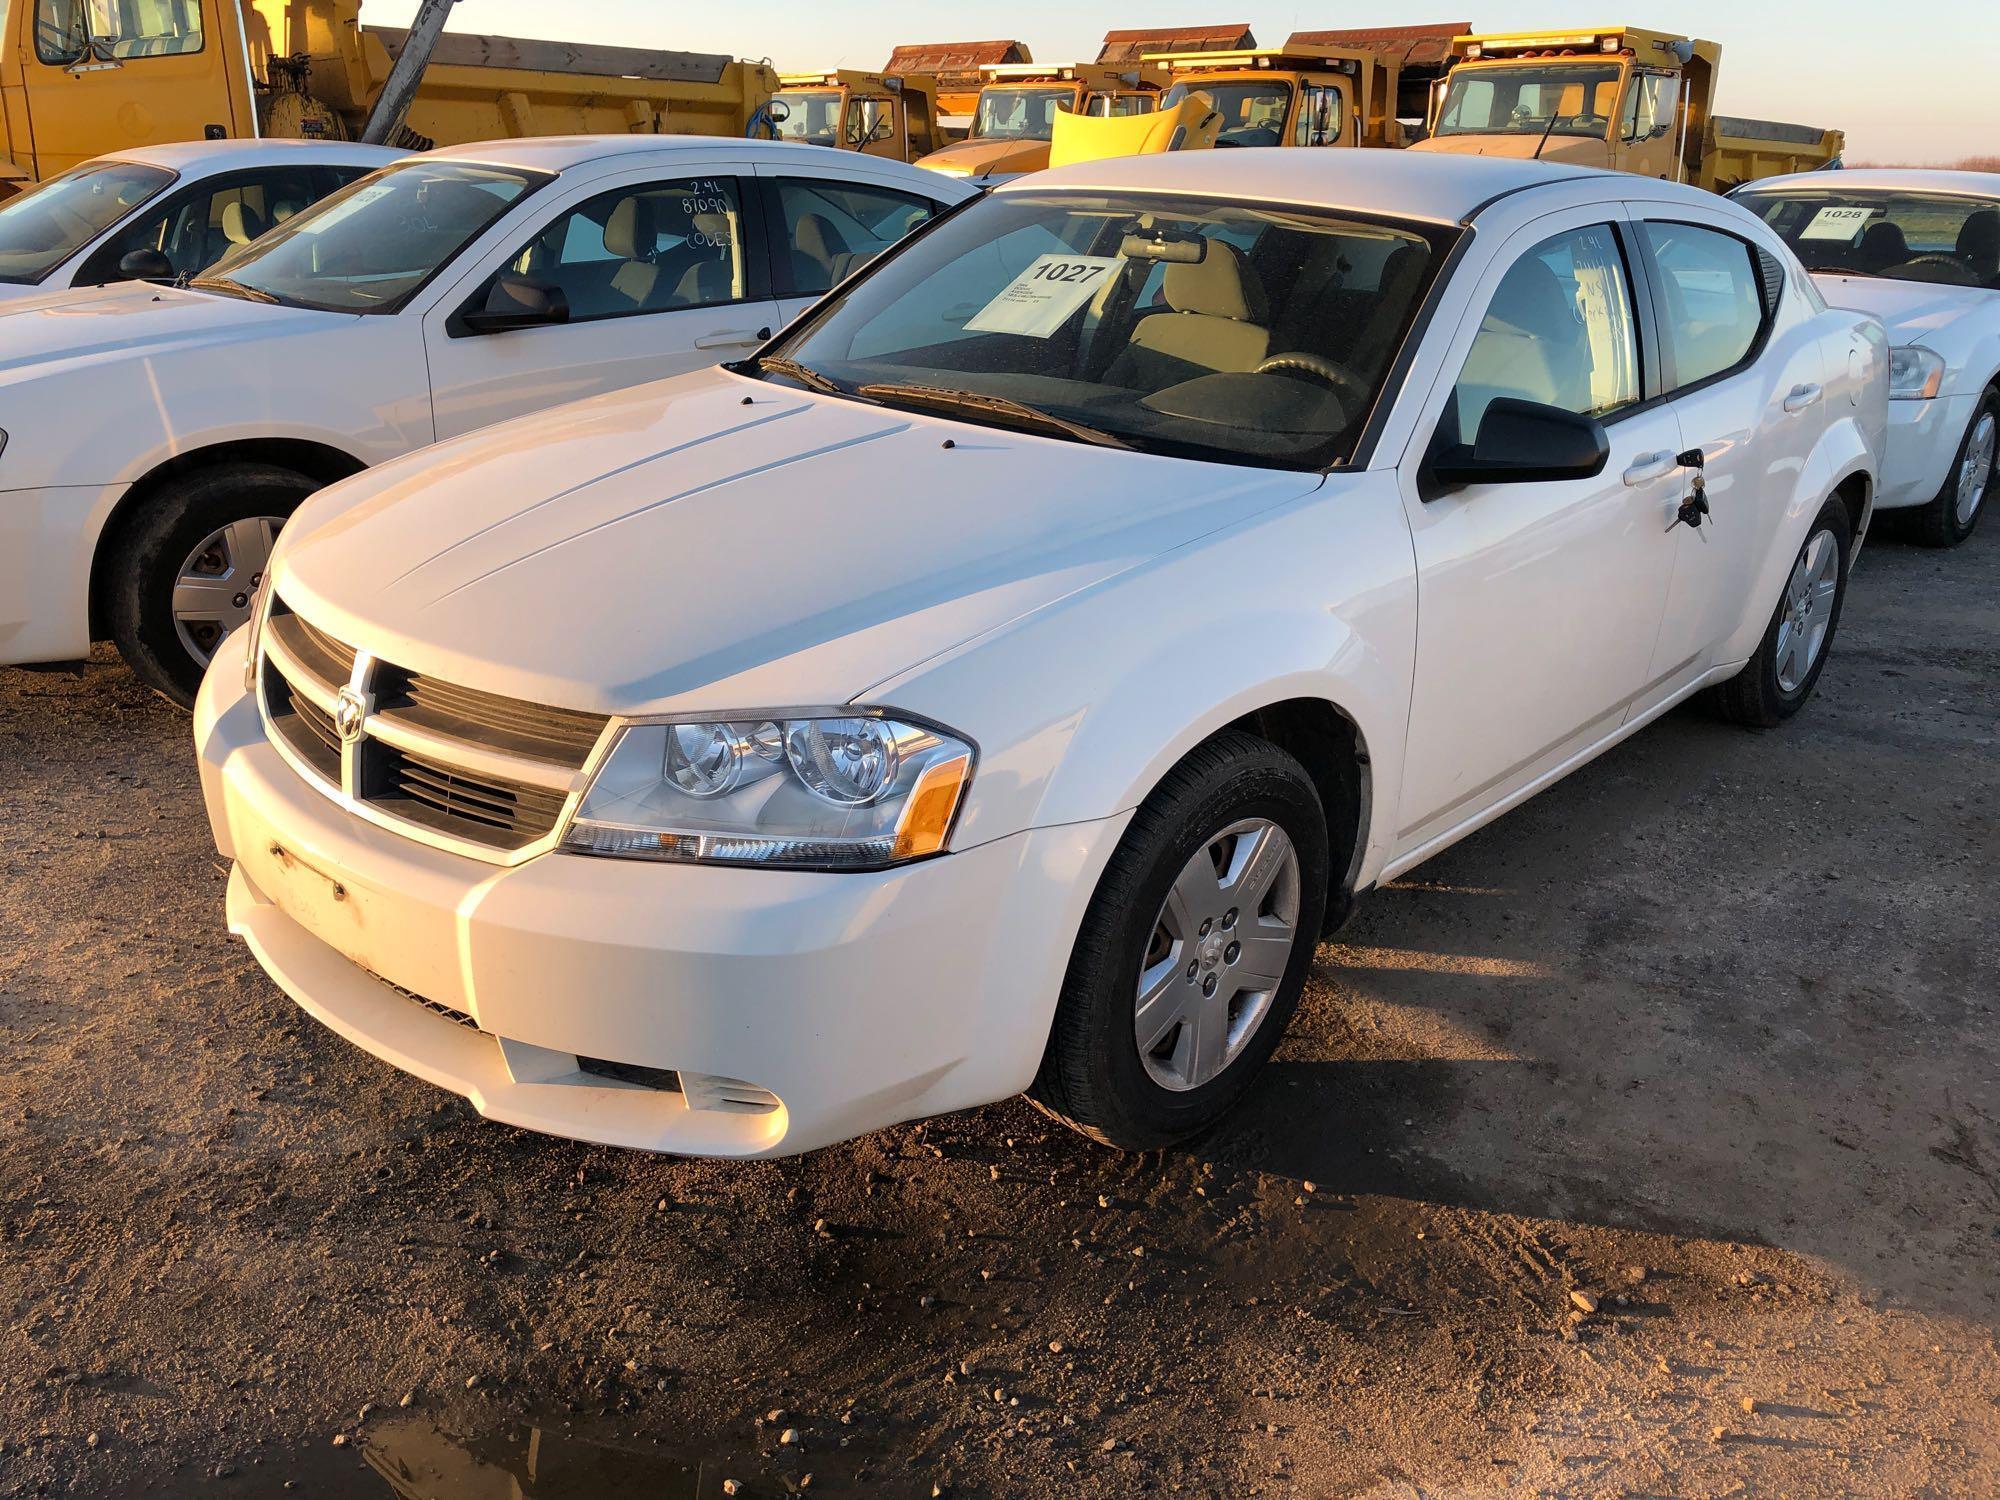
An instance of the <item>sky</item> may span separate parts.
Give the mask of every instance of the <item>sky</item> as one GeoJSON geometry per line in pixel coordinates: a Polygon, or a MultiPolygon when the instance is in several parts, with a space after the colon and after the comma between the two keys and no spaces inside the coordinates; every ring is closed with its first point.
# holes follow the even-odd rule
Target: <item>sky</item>
{"type": "MultiPolygon", "coordinates": [[[[1993,69],[2000,22],[1993,0],[1927,0],[1897,23],[1877,5],[1846,0],[1657,0],[1623,15],[1615,6],[1559,0],[1509,0],[1508,5],[1409,11],[1349,5],[1234,4],[1228,0],[1118,0],[1114,5],[1065,0],[991,0],[783,3],[778,0],[727,0],[722,5],[686,6],[659,0],[578,0],[554,8],[543,0],[459,0],[451,29],[769,58],[782,69],[879,68],[896,43],[1018,37],[1041,63],[1089,60],[1108,28],[1248,22],[1263,45],[1280,44],[1293,30],[1471,20],[1477,30],[1502,31],[1603,24],[1615,20],[1712,39],[1724,44],[1718,112],[1845,129],[1849,162],[1941,163],[1973,155],[2000,155],[2000,92],[1993,69]]],[[[364,0],[363,19],[376,24],[403,25],[416,0],[364,0]]]]}

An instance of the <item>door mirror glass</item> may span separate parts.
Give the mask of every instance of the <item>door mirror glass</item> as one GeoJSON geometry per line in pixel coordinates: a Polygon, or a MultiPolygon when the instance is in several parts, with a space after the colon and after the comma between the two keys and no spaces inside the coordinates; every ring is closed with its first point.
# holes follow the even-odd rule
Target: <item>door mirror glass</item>
{"type": "Polygon", "coordinates": [[[130,281],[169,282],[175,280],[178,274],[172,260],[158,248],[142,247],[128,252],[121,257],[117,266],[117,279],[130,281]]]}
{"type": "Polygon", "coordinates": [[[1603,471],[1609,456],[1609,440],[1602,423],[1591,417],[1511,397],[1497,397],[1487,405],[1473,444],[1449,446],[1438,453],[1431,464],[1432,477],[1443,486],[1539,482],[1544,483],[1594,478],[1603,471]]]}
{"type": "Polygon", "coordinates": [[[492,282],[478,304],[465,309],[460,316],[464,326],[475,334],[491,334],[520,329],[568,323],[570,315],[569,301],[559,286],[517,273],[503,273],[492,282]]]}

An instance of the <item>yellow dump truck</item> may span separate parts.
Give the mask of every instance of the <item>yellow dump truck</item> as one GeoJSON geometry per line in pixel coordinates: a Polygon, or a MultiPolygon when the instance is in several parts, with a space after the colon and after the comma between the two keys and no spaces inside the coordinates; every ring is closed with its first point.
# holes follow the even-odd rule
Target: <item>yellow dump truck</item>
{"type": "Polygon", "coordinates": [[[1050,166],[1050,148],[1059,115],[1112,119],[1154,112],[1168,79],[1165,70],[1143,64],[1120,67],[1085,64],[1063,67],[1029,64],[989,65],[967,138],[922,159],[918,165],[947,174],[990,183],[1050,166]]]}
{"type": "Polygon", "coordinates": [[[781,74],[780,87],[769,107],[778,139],[804,142],[912,162],[935,151],[942,144],[937,123],[937,84],[928,75],[875,73],[853,70],[781,74]]]}
{"type": "Polygon", "coordinates": [[[1220,52],[1151,54],[1145,61],[1168,71],[1171,82],[1163,103],[1171,105],[1199,92],[1222,114],[1217,147],[1403,146],[1407,137],[1398,116],[1398,102],[1404,91],[1404,64],[1396,50],[1385,48],[1326,48],[1295,51],[1291,47],[1220,52]]]}
{"type": "MultiPolygon", "coordinates": [[[[277,137],[354,138],[382,90],[407,33],[361,24],[359,0],[5,0],[5,49],[0,62],[0,191],[11,190],[128,146],[210,138],[277,137]]],[[[617,132],[741,134],[778,84],[771,69],[721,56],[447,33],[438,40],[395,143],[417,148],[514,135],[617,132]]]]}
{"type": "Polygon", "coordinates": [[[1713,111],[1721,49],[1716,43],[1626,25],[1460,37],[1454,42],[1452,66],[1435,94],[1428,138],[1415,149],[1561,161],[1686,182],[1722,192],[1758,177],[1838,166],[1845,138],[1839,130],[1718,116],[1713,111]]]}

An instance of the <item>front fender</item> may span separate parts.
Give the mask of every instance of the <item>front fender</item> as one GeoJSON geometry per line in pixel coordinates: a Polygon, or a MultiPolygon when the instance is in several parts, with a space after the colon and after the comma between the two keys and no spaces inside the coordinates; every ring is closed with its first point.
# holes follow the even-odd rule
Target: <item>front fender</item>
{"type": "Polygon", "coordinates": [[[1415,643],[1416,576],[1407,523],[1392,472],[1339,476],[1303,498],[1055,603],[869,691],[868,700],[926,715],[969,735],[981,747],[978,771],[953,844],[965,848],[1029,828],[1088,822],[1133,810],[1191,748],[1239,718],[1280,701],[1303,698],[1329,702],[1353,723],[1371,760],[1359,881],[1366,884],[1387,854],[1373,842],[1394,828],[1415,643]]]}

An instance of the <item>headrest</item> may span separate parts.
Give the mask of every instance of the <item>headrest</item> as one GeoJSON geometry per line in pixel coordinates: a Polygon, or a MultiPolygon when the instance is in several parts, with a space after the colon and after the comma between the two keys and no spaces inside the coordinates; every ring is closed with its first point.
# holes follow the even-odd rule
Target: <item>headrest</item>
{"type": "Polygon", "coordinates": [[[1194,262],[1170,261],[1163,277],[1163,293],[1168,306],[1179,313],[1191,313],[1261,324],[1268,312],[1263,290],[1235,247],[1220,239],[1209,239],[1202,259],[1194,262]]]}
{"type": "Polygon", "coordinates": [[[232,244],[244,245],[260,237],[265,231],[264,221],[257,211],[239,199],[225,204],[222,211],[221,224],[224,235],[232,244]]]}
{"type": "Polygon", "coordinates": [[[849,248],[832,223],[822,215],[808,213],[800,217],[795,228],[794,237],[797,250],[809,258],[824,264],[830,264],[835,256],[847,253],[849,248]]]}
{"type": "Polygon", "coordinates": [[[1492,304],[1499,322],[1541,339],[1561,343],[1574,342],[1579,333],[1574,299],[1553,269],[1541,260],[1532,257],[1518,263],[1507,274],[1492,304]]]}
{"type": "Polygon", "coordinates": [[[1859,252],[1865,257],[1883,265],[1899,263],[1909,258],[1907,239],[1901,227],[1892,220],[1880,219],[1868,224],[1859,243],[1859,252]]]}
{"type": "Polygon", "coordinates": [[[2000,267],[2000,209],[1987,208],[1976,211],[1965,220],[1957,237],[1956,254],[1990,276],[2000,267]]]}
{"type": "Polygon", "coordinates": [[[731,220],[726,213],[714,212],[701,212],[693,215],[691,220],[692,230],[698,248],[722,249],[730,245],[733,237],[731,220]]]}
{"type": "Polygon", "coordinates": [[[612,212],[606,223],[603,237],[606,248],[612,255],[628,260],[651,259],[659,245],[653,203],[650,198],[636,194],[621,201],[612,212]]]}

